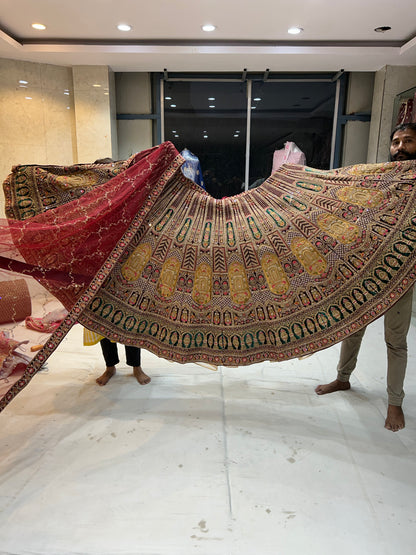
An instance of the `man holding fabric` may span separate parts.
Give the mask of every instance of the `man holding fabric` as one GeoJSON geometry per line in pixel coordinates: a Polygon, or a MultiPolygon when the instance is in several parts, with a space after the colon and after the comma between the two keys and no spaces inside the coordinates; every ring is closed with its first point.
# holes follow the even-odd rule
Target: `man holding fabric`
{"type": "MultiPolygon", "coordinates": [[[[384,428],[394,432],[404,428],[405,422],[402,406],[404,395],[403,385],[405,376],[407,361],[407,335],[411,320],[413,287],[384,315],[384,322],[385,340],[388,354],[387,377],[388,409],[384,428]]],[[[338,373],[335,380],[327,384],[318,385],[315,390],[318,395],[322,395],[336,391],[347,390],[351,387],[349,380],[351,374],[355,368],[361,343],[366,327],[342,341],[340,357],[337,369],[338,373]]],[[[391,134],[390,157],[392,161],[416,160],[416,123],[398,125],[391,134]]]]}

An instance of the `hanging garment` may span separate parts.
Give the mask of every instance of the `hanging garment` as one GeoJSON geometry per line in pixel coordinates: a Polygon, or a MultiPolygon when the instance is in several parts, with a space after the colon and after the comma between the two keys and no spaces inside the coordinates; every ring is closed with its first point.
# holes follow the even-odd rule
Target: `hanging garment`
{"type": "Polygon", "coordinates": [[[291,164],[306,165],[306,159],[305,155],[294,142],[287,141],[289,142],[285,142],[284,148],[275,151],[273,155],[272,172],[273,173],[279,169],[283,164],[291,164]]]}
{"type": "Polygon", "coordinates": [[[201,187],[205,189],[200,162],[197,156],[192,153],[189,149],[185,148],[181,153],[181,155],[185,161],[182,167],[182,172],[185,177],[187,177],[196,183],[201,187]]]}
{"type": "Polygon", "coordinates": [[[254,190],[220,200],[212,198],[179,170],[184,160],[169,142],[139,154],[133,164],[119,175],[66,204],[23,221],[11,220],[1,230],[13,238],[13,243],[0,241],[7,250],[1,262],[5,268],[34,274],[65,306],[70,312],[16,382],[6,392],[0,402],[1,410],[30,380],[76,322],[116,342],[143,347],[161,357],[179,362],[200,362],[228,366],[243,366],[264,360],[279,361],[310,354],[338,342],[386,312],[414,284],[416,232],[415,195],[416,161],[407,161],[370,165],[359,165],[328,171],[316,170],[303,166],[285,165],[254,190]]]}

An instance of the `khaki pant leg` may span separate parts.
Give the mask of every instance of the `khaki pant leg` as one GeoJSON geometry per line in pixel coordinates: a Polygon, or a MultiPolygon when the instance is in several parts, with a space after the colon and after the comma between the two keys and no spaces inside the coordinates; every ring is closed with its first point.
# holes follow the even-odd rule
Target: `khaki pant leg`
{"type": "Polygon", "coordinates": [[[390,405],[401,406],[404,396],[404,392],[403,387],[407,363],[407,335],[411,320],[413,287],[384,315],[384,328],[388,362],[387,371],[387,384],[388,402],[390,405]]]}
{"type": "Polygon", "coordinates": [[[346,339],[342,341],[339,362],[337,368],[338,373],[337,378],[339,381],[348,382],[351,374],[355,368],[363,336],[364,336],[366,328],[365,327],[353,334],[346,339]]]}

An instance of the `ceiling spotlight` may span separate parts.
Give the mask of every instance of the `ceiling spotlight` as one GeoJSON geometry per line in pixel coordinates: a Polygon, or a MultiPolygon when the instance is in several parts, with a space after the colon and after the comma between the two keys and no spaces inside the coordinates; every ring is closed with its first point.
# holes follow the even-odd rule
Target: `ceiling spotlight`
{"type": "Polygon", "coordinates": [[[383,33],[392,29],[391,28],[390,26],[381,26],[374,29],[375,32],[383,33]]]}
{"type": "Polygon", "coordinates": [[[291,27],[288,29],[288,33],[294,35],[301,33],[303,30],[303,28],[299,27],[291,27]]]}
{"type": "Polygon", "coordinates": [[[132,27],[130,25],[126,24],[119,24],[118,26],[117,24],[117,29],[121,31],[126,32],[130,31],[132,27]]]}
{"type": "Polygon", "coordinates": [[[216,28],[216,26],[212,24],[205,24],[201,27],[203,31],[207,32],[211,32],[215,30],[216,28]]]}
{"type": "Polygon", "coordinates": [[[46,28],[47,27],[43,24],[39,23],[33,23],[32,25],[32,29],[33,28],[37,30],[45,30],[46,28]]]}

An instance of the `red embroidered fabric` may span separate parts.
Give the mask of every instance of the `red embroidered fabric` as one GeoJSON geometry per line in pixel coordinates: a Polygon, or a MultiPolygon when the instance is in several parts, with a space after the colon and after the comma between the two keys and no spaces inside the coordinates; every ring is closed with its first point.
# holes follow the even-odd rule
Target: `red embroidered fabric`
{"type": "MultiPolygon", "coordinates": [[[[41,212],[26,219],[6,222],[0,229],[0,264],[8,270],[31,274],[70,310],[60,325],[22,373],[13,373],[0,383],[0,411],[28,383],[76,322],[115,341],[148,349],[159,356],[181,362],[201,361],[227,366],[242,366],[265,360],[285,360],[318,351],[336,343],[385,313],[416,281],[416,161],[354,166],[325,171],[294,165],[284,165],[257,189],[217,201],[179,172],[183,159],[169,142],[139,154],[128,168],[107,182],[98,184],[64,205],[47,210],[51,187],[66,186],[64,168],[57,183],[52,177],[44,185],[45,171],[16,170],[6,197],[15,199],[22,214],[36,191],[26,191],[33,178],[48,202],[39,204],[41,212]]],[[[100,171],[92,165],[79,174],[81,186],[86,189],[82,176],[90,184],[91,172],[100,171]]]]}

